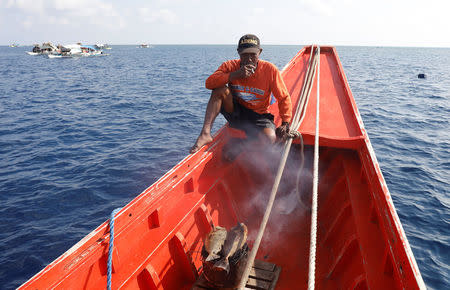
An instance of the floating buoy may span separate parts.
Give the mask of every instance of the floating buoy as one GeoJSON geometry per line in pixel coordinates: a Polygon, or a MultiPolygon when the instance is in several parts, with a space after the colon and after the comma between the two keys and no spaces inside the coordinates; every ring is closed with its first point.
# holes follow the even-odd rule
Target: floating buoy
{"type": "Polygon", "coordinates": [[[422,73],[420,73],[419,75],[418,73],[418,78],[424,79],[425,77],[426,79],[426,75],[422,73]]]}

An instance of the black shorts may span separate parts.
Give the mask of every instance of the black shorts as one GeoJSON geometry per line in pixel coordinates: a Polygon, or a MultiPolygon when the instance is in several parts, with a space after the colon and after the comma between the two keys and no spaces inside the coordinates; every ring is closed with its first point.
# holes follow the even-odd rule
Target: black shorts
{"type": "Polygon", "coordinates": [[[269,113],[261,114],[254,112],[254,111],[243,106],[233,97],[233,105],[234,109],[232,113],[226,112],[223,107],[220,112],[225,118],[229,123],[230,127],[242,130],[246,133],[247,137],[251,138],[255,138],[264,128],[271,128],[275,131],[274,116],[269,113]]]}

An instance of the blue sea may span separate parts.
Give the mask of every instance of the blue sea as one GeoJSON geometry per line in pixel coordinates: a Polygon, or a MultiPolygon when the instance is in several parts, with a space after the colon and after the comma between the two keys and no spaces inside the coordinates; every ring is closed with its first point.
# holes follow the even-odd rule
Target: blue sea
{"type": "MultiPolygon", "coordinates": [[[[113,46],[107,56],[86,58],[56,59],[26,55],[32,47],[0,47],[0,289],[10,289],[19,286],[108,218],[112,209],[124,206],[186,156],[201,128],[209,93],[204,87],[204,81],[223,61],[237,57],[235,47],[224,45],[192,46],[158,46],[145,49],[134,46],[113,46]]],[[[450,49],[446,48],[336,47],[400,218],[424,280],[429,289],[450,289],[450,283],[450,49]],[[426,79],[418,79],[418,73],[426,73],[426,79]]],[[[261,58],[273,62],[281,69],[303,46],[265,46],[261,58]]],[[[214,131],[226,122],[219,116],[214,131]]]]}

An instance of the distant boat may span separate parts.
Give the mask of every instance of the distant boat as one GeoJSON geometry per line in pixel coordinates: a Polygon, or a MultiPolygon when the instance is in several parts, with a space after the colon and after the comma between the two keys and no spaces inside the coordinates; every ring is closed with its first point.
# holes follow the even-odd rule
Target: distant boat
{"type": "Polygon", "coordinates": [[[45,43],[41,44],[43,45],[35,44],[31,52],[26,52],[27,54],[32,55],[46,55],[56,53],[58,53],[58,47],[51,43],[52,42],[49,42],[45,43]]]}
{"type": "Polygon", "coordinates": [[[48,58],[64,58],[79,57],[96,56],[105,55],[102,50],[97,48],[97,46],[86,45],[82,45],[78,43],[79,44],[73,44],[61,46],[61,45],[58,46],[58,50],[54,53],[48,54],[48,58]]]}
{"type": "Polygon", "coordinates": [[[48,43],[43,43],[41,47],[41,52],[42,50],[43,54],[50,54],[56,52],[58,49],[59,48],[50,42],[46,42],[48,43]]]}
{"type": "Polygon", "coordinates": [[[104,52],[102,50],[97,48],[98,47],[87,45],[84,45],[80,46],[82,56],[91,56],[100,55],[104,52]]]}
{"type": "Polygon", "coordinates": [[[49,58],[70,58],[74,57],[74,55],[68,54],[65,55],[61,54],[50,54],[46,56],[49,58]]]}
{"type": "Polygon", "coordinates": [[[64,45],[59,44],[56,46],[50,42],[48,42],[41,45],[37,44],[34,44],[32,51],[25,52],[29,55],[46,55],[50,58],[68,58],[72,57],[93,56],[106,55],[108,54],[103,54],[103,50],[100,48],[106,46],[106,49],[108,49],[107,45],[83,45],[80,43],[64,45]]]}
{"type": "Polygon", "coordinates": [[[94,46],[98,49],[113,49],[107,44],[97,44],[94,46]]]}
{"type": "Polygon", "coordinates": [[[31,55],[40,55],[41,53],[41,49],[39,45],[40,44],[34,44],[33,47],[32,51],[25,52],[28,54],[31,55]]]}
{"type": "Polygon", "coordinates": [[[19,47],[19,44],[14,43],[10,45],[8,46],[10,47],[19,47]]]}
{"type": "Polygon", "coordinates": [[[81,56],[82,51],[81,50],[81,45],[79,44],[70,44],[68,45],[58,45],[57,50],[53,52],[48,54],[48,58],[70,58],[76,56],[81,56]]]}
{"type": "Polygon", "coordinates": [[[140,46],[138,47],[143,48],[148,48],[151,46],[148,44],[140,44],[140,46]]]}

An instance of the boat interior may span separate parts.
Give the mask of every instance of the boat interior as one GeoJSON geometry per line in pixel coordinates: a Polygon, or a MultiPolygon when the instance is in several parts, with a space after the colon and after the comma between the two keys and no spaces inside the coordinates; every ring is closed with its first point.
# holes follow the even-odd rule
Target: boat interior
{"type": "MultiPolygon", "coordinates": [[[[202,268],[201,251],[205,237],[211,230],[211,224],[229,229],[239,222],[246,224],[249,230],[249,246],[256,235],[266,207],[276,171],[276,162],[271,163],[269,158],[261,158],[258,151],[239,155],[233,164],[223,166],[220,154],[196,168],[197,174],[173,186],[172,193],[159,202],[165,204],[161,209],[155,208],[147,218],[149,230],[140,232],[147,232],[148,237],[140,237],[141,243],[147,243],[148,249],[143,258],[147,256],[160,245],[135,282],[139,288],[159,289],[172,289],[191,288],[202,268]],[[162,231],[161,224],[155,228],[155,220],[166,225],[167,233],[154,235],[152,231],[162,231]],[[156,236],[164,237],[170,240],[151,240],[156,236]]],[[[318,222],[317,237],[316,285],[321,289],[342,289],[391,288],[399,277],[393,266],[393,260],[384,237],[375,202],[370,195],[370,187],[357,153],[353,150],[322,147],[321,151],[318,222]]],[[[304,150],[305,165],[302,171],[298,172],[298,165],[301,161],[300,145],[295,145],[292,150],[262,242],[256,258],[279,266],[281,270],[277,285],[277,289],[306,289],[308,277],[310,233],[313,146],[306,146],[304,150]]]]}

